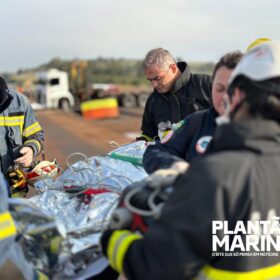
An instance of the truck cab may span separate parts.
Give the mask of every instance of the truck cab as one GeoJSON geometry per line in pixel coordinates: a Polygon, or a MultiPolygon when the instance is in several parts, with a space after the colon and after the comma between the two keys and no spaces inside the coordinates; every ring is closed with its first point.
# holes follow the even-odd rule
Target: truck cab
{"type": "Polygon", "coordinates": [[[69,88],[68,74],[66,72],[55,69],[50,69],[45,71],[39,72],[37,75],[37,86],[36,90],[37,94],[37,102],[42,105],[46,108],[59,108],[66,111],[70,110],[74,105],[74,96],[70,93],[69,88]]]}

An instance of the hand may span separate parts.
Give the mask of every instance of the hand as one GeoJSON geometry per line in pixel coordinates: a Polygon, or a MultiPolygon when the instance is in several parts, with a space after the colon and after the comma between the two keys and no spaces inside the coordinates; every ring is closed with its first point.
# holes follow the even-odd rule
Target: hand
{"type": "Polygon", "coordinates": [[[148,186],[152,188],[156,188],[163,187],[171,186],[179,175],[181,173],[174,169],[160,169],[150,175],[146,180],[148,186]]]}
{"type": "Polygon", "coordinates": [[[31,147],[22,147],[19,152],[22,156],[16,159],[15,162],[16,163],[21,164],[25,167],[29,167],[32,164],[34,155],[33,150],[31,147]]]}
{"type": "Polygon", "coordinates": [[[182,174],[186,172],[190,165],[188,162],[184,161],[178,161],[174,163],[170,168],[171,169],[177,170],[180,174],[182,174]]]}
{"type": "Polygon", "coordinates": [[[171,186],[175,181],[179,175],[185,173],[189,167],[189,163],[184,161],[174,163],[169,169],[160,169],[151,174],[147,179],[147,183],[150,187],[154,188],[171,186]]]}

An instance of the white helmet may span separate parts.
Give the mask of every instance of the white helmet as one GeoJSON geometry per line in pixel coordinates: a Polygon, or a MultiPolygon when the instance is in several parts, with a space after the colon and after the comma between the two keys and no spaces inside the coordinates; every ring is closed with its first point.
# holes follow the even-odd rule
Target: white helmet
{"type": "Polygon", "coordinates": [[[233,82],[237,77],[242,75],[253,81],[263,81],[268,79],[280,77],[280,42],[270,41],[272,42],[266,42],[259,45],[255,47],[245,54],[232,73],[228,83],[229,88],[233,82]]]}
{"type": "Polygon", "coordinates": [[[246,52],[247,50],[247,52],[251,50],[253,48],[265,42],[273,41],[271,39],[267,38],[259,38],[250,43],[250,45],[248,45],[246,52]]]}

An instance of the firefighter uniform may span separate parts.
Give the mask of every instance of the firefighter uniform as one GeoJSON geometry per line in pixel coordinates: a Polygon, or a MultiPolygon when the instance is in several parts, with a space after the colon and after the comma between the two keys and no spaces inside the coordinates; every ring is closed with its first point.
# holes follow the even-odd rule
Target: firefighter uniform
{"type": "MultiPolygon", "coordinates": [[[[280,251],[273,257],[264,255],[254,256],[257,251],[250,250],[251,255],[237,256],[219,256],[213,255],[212,240],[212,221],[228,221],[229,229],[233,230],[237,221],[251,221],[255,219],[267,221],[271,212],[276,216],[280,215],[279,193],[280,155],[280,126],[275,121],[255,119],[237,123],[227,124],[217,128],[215,135],[203,157],[193,161],[187,173],[178,178],[174,186],[175,190],[166,203],[160,217],[154,223],[143,237],[128,231],[115,231],[109,236],[104,233],[102,241],[104,250],[110,261],[111,266],[131,279],[176,280],[193,278],[215,280],[280,279],[280,251]]],[[[221,240],[226,234],[222,232],[219,236],[221,240]]],[[[243,242],[246,235],[241,235],[243,242]]]]}
{"type": "Polygon", "coordinates": [[[26,260],[21,249],[19,245],[16,241],[16,236],[17,232],[15,223],[9,211],[8,206],[8,199],[7,186],[4,177],[0,171],[0,280],[8,280],[15,279],[19,280],[23,279],[30,280],[46,280],[49,278],[40,272],[35,270],[31,264],[26,260]]]}
{"type": "Polygon", "coordinates": [[[13,165],[16,158],[20,157],[19,150],[24,146],[31,147],[34,153],[34,156],[38,155],[42,149],[42,145],[44,138],[43,131],[35,116],[33,111],[26,97],[22,94],[20,94],[8,88],[4,80],[0,76],[0,135],[1,139],[0,146],[0,155],[1,165],[0,170],[5,174],[9,166],[13,165]]]}

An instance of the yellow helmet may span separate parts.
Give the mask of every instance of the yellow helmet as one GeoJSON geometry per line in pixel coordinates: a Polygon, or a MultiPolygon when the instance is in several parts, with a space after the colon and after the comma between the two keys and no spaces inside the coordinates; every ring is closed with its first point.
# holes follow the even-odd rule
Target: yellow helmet
{"type": "Polygon", "coordinates": [[[253,41],[253,42],[248,45],[247,50],[248,51],[257,46],[260,44],[267,42],[273,41],[271,39],[267,38],[259,38],[253,41]]]}

